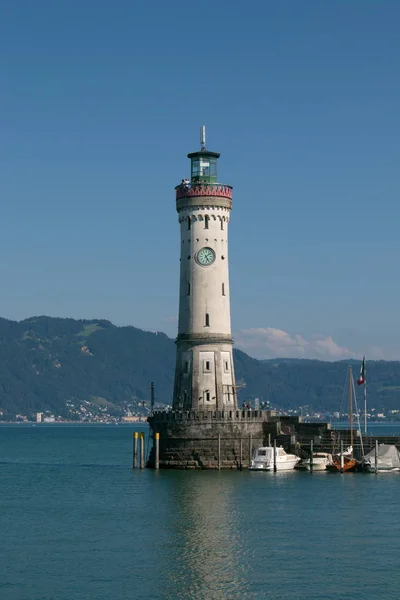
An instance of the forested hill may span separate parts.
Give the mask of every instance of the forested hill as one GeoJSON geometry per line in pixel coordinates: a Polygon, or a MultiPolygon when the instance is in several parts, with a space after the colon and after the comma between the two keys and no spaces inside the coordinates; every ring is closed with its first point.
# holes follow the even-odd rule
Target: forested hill
{"type": "MultiPolygon", "coordinates": [[[[117,327],[105,320],[81,320],[41,317],[33,317],[20,322],[15,322],[0,318],[0,408],[5,418],[10,418],[17,413],[28,414],[47,410],[66,417],[70,415],[66,403],[98,398],[117,408],[137,400],[148,400],[150,382],[154,380],[157,400],[167,404],[171,402],[175,361],[175,342],[162,333],[145,332],[134,327],[117,327]]],[[[258,397],[284,409],[310,405],[315,410],[340,410],[348,362],[326,362],[311,360],[280,359],[264,361],[255,360],[239,350],[235,350],[235,366],[237,382],[245,384],[239,394],[240,402],[258,397]]],[[[377,361],[368,363],[369,406],[390,409],[400,407],[400,362],[377,361]]],[[[354,363],[357,375],[359,363],[354,363]]]]}

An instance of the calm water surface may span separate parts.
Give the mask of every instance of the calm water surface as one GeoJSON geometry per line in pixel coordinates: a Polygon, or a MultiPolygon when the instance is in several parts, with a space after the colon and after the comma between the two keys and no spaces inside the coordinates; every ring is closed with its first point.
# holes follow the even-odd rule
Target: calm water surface
{"type": "Polygon", "coordinates": [[[400,548],[399,473],[374,475],[314,473],[190,472],[131,470],[132,428],[124,426],[0,426],[0,600],[52,600],[199,599],[338,600],[342,599],[375,600],[400,597],[400,575],[398,567],[400,548]]]}

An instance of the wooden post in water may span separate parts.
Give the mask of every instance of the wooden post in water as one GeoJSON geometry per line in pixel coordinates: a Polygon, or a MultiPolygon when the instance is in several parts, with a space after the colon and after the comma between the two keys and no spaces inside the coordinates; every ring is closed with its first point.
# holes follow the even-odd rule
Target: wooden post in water
{"type": "Polygon", "coordinates": [[[375,443],[375,474],[379,473],[378,472],[378,441],[376,438],[375,443]]]}
{"type": "Polygon", "coordinates": [[[252,453],[252,434],[250,434],[249,439],[249,466],[251,465],[252,453]]]}
{"type": "Polygon", "coordinates": [[[159,468],[159,441],[160,435],[157,431],[154,436],[155,452],[155,469],[158,470],[159,468]]]}
{"type": "Polygon", "coordinates": [[[243,441],[241,437],[240,440],[240,459],[239,470],[242,471],[243,467],[243,441]]]}
{"type": "Polygon", "coordinates": [[[310,440],[310,472],[313,472],[313,440],[310,440]]]}
{"type": "Polygon", "coordinates": [[[343,473],[344,471],[344,464],[343,447],[343,440],[341,440],[340,443],[340,472],[343,473]]]}
{"type": "Polygon", "coordinates": [[[221,435],[222,434],[218,433],[218,470],[220,470],[221,464],[221,435]]]}
{"type": "Polygon", "coordinates": [[[133,447],[133,468],[137,468],[138,448],[138,433],[137,431],[133,433],[134,444],[133,447]]]}
{"type": "Polygon", "coordinates": [[[145,443],[144,433],[140,433],[140,468],[143,469],[144,469],[145,465],[145,446],[144,441],[145,443]]]}
{"type": "Polygon", "coordinates": [[[277,456],[276,449],[277,451],[276,444],[276,439],[274,439],[273,454],[273,469],[275,473],[277,470],[277,456]]]}

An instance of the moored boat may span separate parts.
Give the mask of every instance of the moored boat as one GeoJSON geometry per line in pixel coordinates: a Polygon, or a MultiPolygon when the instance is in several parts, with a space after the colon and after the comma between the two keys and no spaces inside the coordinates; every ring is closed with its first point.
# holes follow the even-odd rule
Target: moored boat
{"type": "Polygon", "coordinates": [[[380,445],[373,449],[363,458],[361,465],[362,470],[366,472],[383,472],[400,471],[400,453],[394,444],[378,444],[380,445]]]}
{"type": "Polygon", "coordinates": [[[312,466],[311,463],[311,458],[303,459],[300,466],[301,466],[308,470],[311,470],[311,465],[313,471],[325,471],[327,466],[327,465],[331,463],[333,459],[331,453],[319,452],[314,452],[312,458],[312,466]]]}
{"type": "Polygon", "coordinates": [[[326,470],[333,472],[341,472],[343,469],[343,472],[353,472],[358,470],[359,461],[356,460],[353,456],[353,448],[351,445],[347,450],[341,453],[336,454],[332,456],[332,460],[326,465],[326,470]]]}
{"type": "MultiPolygon", "coordinates": [[[[360,470],[360,462],[354,457],[353,452],[354,435],[353,426],[353,394],[354,396],[354,402],[356,402],[356,396],[354,387],[354,383],[352,371],[352,367],[350,365],[348,371],[349,393],[349,410],[350,432],[350,445],[345,452],[343,449],[343,442],[341,442],[341,447],[340,452],[332,453],[332,459],[326,467],[327,470],[333,472],[352,472],[360,470]]],[[[356,413],[358,421],[358,426],[362,457],[364,455],[358,409],[356,413]]]]}
{"type": "Polygon", "coordinates": [[[261,447],[256,450],[248,468],[252,470],[274,471],[274,461],[277,471],[288,470],[292,470],[298,463],[302,459],[294,454],[287,454],[282,447],[273,448],[275,447],[265,446],[267,447],[261,447]],[[274,452],[276,449],[276,455],[274,460],[274,452]]]}

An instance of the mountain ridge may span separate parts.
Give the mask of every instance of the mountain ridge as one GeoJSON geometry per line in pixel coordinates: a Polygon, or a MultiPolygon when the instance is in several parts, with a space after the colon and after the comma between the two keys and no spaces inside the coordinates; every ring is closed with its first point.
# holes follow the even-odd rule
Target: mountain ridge
{"type": "MultiPolygon", "coordinates": [[[[150,381],[154,381],[157,401],[167,404],[171,404],[175,363],[175,343],[165,333],[145,331],[133,326],[116,326],[106,319],[77,319],[41,316],[33,316],[18,322],[0,317],[0,409],[6,417],[12,418],[18,413],[31,415],[40,411],[49,411],[65,417],[70,416],[69,404],[95,398],[120,409],[130,403],[149,400],[150,381]]],[[[234,361],[237,384],[245,386],[239,390],[239,403],[257,398],[286,410],[311,405],[314,411],[339,411],[348,364],[360,365],[360,361],[350,360],[331,362],[309,359],[295,359],[281,358],[261,360],[249,356],[239,349],[234,349],[234,361]]],[[[400,361],[369,361],[367,374],[369,405],[377,408],[396,409],[400,404],[400,361]]]]}

